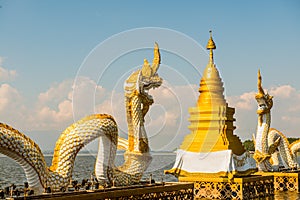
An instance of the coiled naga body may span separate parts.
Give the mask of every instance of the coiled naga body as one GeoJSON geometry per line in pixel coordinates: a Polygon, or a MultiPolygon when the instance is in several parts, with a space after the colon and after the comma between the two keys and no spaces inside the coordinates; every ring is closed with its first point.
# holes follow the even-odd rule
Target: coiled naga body
{"type": "Polygon", "coordinates": [[[297,162],[297,154],[300,150],[300,140],[293,142],[295,143],[290,144],[285,136],[279,131],[270,127],[271,119],[271,114],[270,112],[273,105],[273,97],[265,93],[262,87],[261,80],[260,70],[258,73],[258,92],[255,97],[258,104],[258,111],[257,109],[258,119],[257,132],[254,140],[255,144],[255,152],[253,156],[257,163],[259,171],[278,171],[280,166],[282,166],[287,169],[294,169],[299,168],[299,164],[297,162]]]}
{"type": "Polygon", "coordinates": [[[87,144],[97,138],[99,138],[99,148],[95,166],[95,174],[97,178],[101,183],[111,185],[126,185],[138,183],[151,161],[151,156],[149,152],[149,147],[147,135],[144,126],[144,117],[153,101],[152,97],[147,92],[147,90],[158,87],[162,84],[162,79],[158,76],[157,72],[160,62],[160,55],[158,45],[155,43],[154,54],[154,59],[151,67],[145,59],[143,67],[132,74],[125,82],[125,103],[127,115],[128,129],[128,140],[118,137],[118,128],[116,123],[112,116],[105,114],[94,114],[86,117],[69,126],[60,136],[56,143],[51,167],[47,166],[43,155],[38,145],[27,136],[15,129],[3,123],[0,123],[0,153],[4,154],[13,159],[23,167],[30,188],[37,193],[43,192],[45,188],[49,187],[54,191],[67,187],[72,177],[72,173],[76,156],[79,151],[87,144]],[[114,165],[117,147],[126,150],[124,157],[125,161],[123,165],[118,167],[114,165]]]}

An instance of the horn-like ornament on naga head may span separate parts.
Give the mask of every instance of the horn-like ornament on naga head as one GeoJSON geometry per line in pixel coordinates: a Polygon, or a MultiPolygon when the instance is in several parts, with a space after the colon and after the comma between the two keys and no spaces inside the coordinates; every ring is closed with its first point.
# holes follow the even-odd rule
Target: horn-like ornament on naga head
{"type": "Polygon", "coordinates": [[[260,72],[260,70],[258,70],[258,83],[257,81],[258,92],[255,96],[256,99],[264,97],[265,94],[263,89],[262,86],[262,78],[260,72]]]}
{"type": "Polygon", "coordinates": [[[154,54],[154,58],[152,64],[152,70],[153,74],[151,75],[154,75],[157,71],[159,67],[161,59],[160,56],[159,47],[157,43],[155,41],[154,54]]]}
{"type": "Polygon", "coordinates": [[[154,75],[157,71],[159,67],[161,59],[160,58],[160,54],[158,45],[155,41],[154,53],[154,57],[151,68],[150,65],[147,59],[144,59],[144,63],[142,69],[142,75],[145,77],[150,77],[154,75]]]}
{"type": "Polygon", "coordinates": [[[261,118],[263,114],[268,113],[269,113],[273,105],[273,99],[272,101],[273,96],[272,96],[267,93],[265,93],[263,88],[262,87],[262,78],[260,72],[260,70],[258,70],[258,80],[257,85],[258,89],[258,93],[256,93],[255,98],[257,102],[259,107],[257,111],[257,115],[258,113],[260,117],[259,120],[261,124],[262,122],[262,118],[261,118]]]}

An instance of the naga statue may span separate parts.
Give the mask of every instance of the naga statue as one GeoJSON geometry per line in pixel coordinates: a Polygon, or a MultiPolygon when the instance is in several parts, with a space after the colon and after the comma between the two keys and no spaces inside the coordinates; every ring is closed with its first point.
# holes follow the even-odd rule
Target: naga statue
{"type": "Polygon", "coordinates": [[[280,171],[279,167],[282,166],[287,169],[295,169],[299,168],[299,164],[297,162],[297,153],[300,149],[300,139],[290,144],[284,134],[277,130],[270,127],[271,119],[271,109],[273,105],[273,97],[267,93],[265,93],[262,87],[262,79],[259,70],[258,72],[258,93],[254,96],[258,104],[257,115],[258,113],[258,122],[257,129],[256,138],[253,137],[254,142],[255,146],[255,152],[253,156],[257,163],[259,171],[280,171]]]}
{"type": "Polygon", "coordinates": [[[125,99],[128,127],[128,140],[118,137],[118,129],[117,124],[112,116],[105,114],[94,114],[86,117],[76,122],[63,131],[56,143],[51,167],[47,166],[45,159],[38,145],[28,137],[22,133],[8,125],[0,122],[0,153],[1,153],[15,160],[24,170],[30,188],[37,193],[42,193],[44,189],[50,187],[52,191],[57,191],[68,186],[71,179],[75,160],[77,153],[87,144],[99,137],[99,145],[98,154],[96,159],[95,174],[100,183],[117,186],[133,184],[139,182],[144,172],[147,168],[151,161],[151,156],[149,152],[149,146],[147,136],[144,125],[144,118],[150,106],[153,102],[153,98],[146,92],[150,89],[158,87],[162,84],[162,80],[157,73],[160,63],[160,55],[158,45],[155,43],[154,54],[154,59],[151,67],[145,59],[143,67],[135,72],[126,80],[125,87],[125,99]],[[126,150],[124,157],[125,161],[122,166],[117,167],[114,165],[117,148],[126,150]]]}
{"type": "Polygon", "coordinates": [[[128,128],[128,140],[122,138],[118,138],[118,145],[110,138],[104,137],[99,139],[99,149],[96,161],[95,174],[98,180],[105,183],[110,184],[114,183],[114,185],[130,185],[139,182],[145,170],[146,170],[152,159],[151,155],[149,153],[149,147],[148,140],[144,124],[144,118],[149,109],[150,105],[154,103],[152,96],[148,94],[148,90],[158,88],[162,83],[162,78],[159,77],[157,73],[160,63],[160,55],[158,45],[159,44],[155,43],[154,54],[154,58],[151,67],[148,61],[144,58],[144,63],[142,68],[132,73],[124,83],[126,115],[128,128]],[[117,146],[120,149],[126,150],[124,157],[125,161],[123,165],[119,167],[114,167],[114,160],[117,146]]]}

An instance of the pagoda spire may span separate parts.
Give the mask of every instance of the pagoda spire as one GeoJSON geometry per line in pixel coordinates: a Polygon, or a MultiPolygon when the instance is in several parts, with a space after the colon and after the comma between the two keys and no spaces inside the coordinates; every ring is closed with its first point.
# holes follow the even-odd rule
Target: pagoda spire
{"type": "Polygon", "coordinates": [[[207,50],[210,50],[209,64],[212,65],[214,64],[213,55],[213,50],[216,49],[216,46],[213,40],[212,36],[212,32],[210,29],[209,34],[210,32],[210,37],[208,41],[207,46],[206,45],[207,50]]]}
{"type": "Polygon", "coordinates": [[[210,32],[210,37],[207,44],[206,48],[211,51],[210,52],[209,61],[203,73],[203,75],[200,81],[200,87],[199,89],[200,95],[198,99],[198,104],[199,106],[205,104],[226,105],[226,100],[225,100],[223,92],[224,92],[223,83],[221,78],[219,72],[214,63],[213,54],[213,50],[217,48],[216,47],[215,43],[213,40],[212,35],[212,31],[208,31],[210,32]]]}

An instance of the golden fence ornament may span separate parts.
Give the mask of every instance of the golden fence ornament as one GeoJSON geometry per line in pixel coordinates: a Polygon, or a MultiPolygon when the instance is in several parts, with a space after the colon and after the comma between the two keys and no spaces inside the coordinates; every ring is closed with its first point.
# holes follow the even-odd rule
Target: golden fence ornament
{"type": "Polygon", "coordinates": [[[196,178],[193,180],[190,178],[185,181],[189,181],[194,182],[194,199],[200,199],[204,198],[209,199],[249,199],[265,197],[272,197],[274,194],[274,181],[273,176],[249,176],[251,177],[235,178],[232,181],[227,178],[196,178]]]}
{"type": "Polygon", "coordinates": [[[274,190],[279,192],[284,191],[296,192],[300,193],[300,187],[299,183],[300,177],[300,170],[292,172],[258,172],[257,174],[265,176],[270,176],[270,175],[274,176],[274,190]]]}

